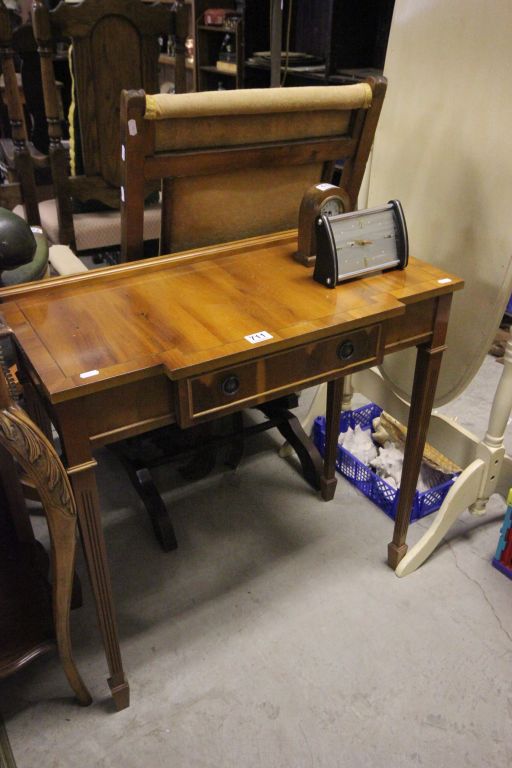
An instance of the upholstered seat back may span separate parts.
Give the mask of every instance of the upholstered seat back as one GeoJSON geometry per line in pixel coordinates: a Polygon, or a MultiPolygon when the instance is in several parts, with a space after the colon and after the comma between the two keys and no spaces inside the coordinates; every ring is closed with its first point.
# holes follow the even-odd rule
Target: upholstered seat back
{"type": "Polygon", "coordinates": [[[356,200],[385,89],[385,80],[348,86],[245,90],[188,94],[178,96],[125,94],[121,129],[125,131],[125,205],[132,213],[126,215],[128,258],[137,258],[138,236],[129,231],[128,223],[139,205],[140,172],[146,182],[162,178],[163,208],[161,253],[165,253],[279,231],[296,227],[300,202],[306,189],[315,183],[331,181],[335,161],[343,163],[342,182],[353,204],[356,200]]]}

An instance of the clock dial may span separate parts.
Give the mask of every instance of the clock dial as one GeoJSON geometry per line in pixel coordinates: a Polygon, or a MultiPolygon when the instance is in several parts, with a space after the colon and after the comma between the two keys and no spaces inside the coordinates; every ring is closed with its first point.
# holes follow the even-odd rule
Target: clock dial
{"type": "Polygon", "coordinates": [[[295,255],[297,260],[308,266],[313,265],[316,257],[316,243],[315,222],[319,215],[323,215],[331,219],[351,209],[351,201],[345,190],[330,183],[321,183],[308,188],[305,192],[302,199],[299,212],[298,233],[298,249],[295,255]]]}
{"type": "Polygon", "coordinates": [[[321,214],[329,217],[333,216],[338,215],[344,211],[344,207],[341,199],[337,197],[330,197],[325,200],[321,205],[320,210],[321,214]]]}
{"type": "Polygon", "coordinates": [[[402,208],[398,200],[392,200],[386,206],[337,215],[330,215],[323,212],[317,219],[316,224],[317,251],[314,275],[314,279],[332,288],[340,282],[376,272],[393,268],[403,269],[407,265],[408,257],[408,242],[406,226],[402,208]]]}

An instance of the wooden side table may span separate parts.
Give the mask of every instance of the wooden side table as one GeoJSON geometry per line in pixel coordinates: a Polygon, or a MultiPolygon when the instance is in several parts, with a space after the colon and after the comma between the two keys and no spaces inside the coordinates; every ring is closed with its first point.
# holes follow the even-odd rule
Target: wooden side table
{"type": "Polygon", "coordinates": [[[51,420],[59,433],[66,468],[76,499],[81,537],[110,673],[109,684],[117,708],[122,709],[129,705],[129,686],[123,669],[95,471],[95,449],[171,424],[187,429],[254,406],[266,405],[277,398],[325,382],[328,390],[326,446],[321,487],[322,499],[332,499],[336,487],[335,462],[344,375],[379,364],[385,355],[409,347],[417,347],[415,378],[398,511],[388,561],[394,567],[405,553],[407,530],[443,350],[452,294],[463,287],[463,281],[412,257],[406,270],[372,275],[330,290],[318,284],[293,256],[297,249],[297,231],[289,231],[215,246],[0,290],[1,312],[14,335],[27,405],[35,420],[44,427],[51,420]]]}

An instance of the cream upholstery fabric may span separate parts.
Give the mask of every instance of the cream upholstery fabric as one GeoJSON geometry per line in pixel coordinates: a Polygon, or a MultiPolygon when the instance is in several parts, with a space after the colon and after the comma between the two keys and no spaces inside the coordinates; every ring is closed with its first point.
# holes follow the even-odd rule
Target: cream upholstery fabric
{"type": "Polygon", "coordinates": [[[180,250],[279,231],[297,227],[299,205],[305,190],[319,181],[322,167],[320,163],[274,168],[252,168],[249,175],[246,169],[211,176],[172,179],[169,192],[169,213],[173,242],[173,251],[180,250]]]}
{"type": "Polygon", "coordinates": [[[319,136],[326,137],[340,135],[348,132],[351,114],[350,110],[331,110],[320,112],[283,113],[255,115],[243,114],[197,117],[178,117],[168,121],[155,121],[155,147],[157,151],[165,151],[236,146],[290,140],[297,140],[319,136]]]}
{"type": "Polygon", "coordinates": [[[255,114],[325,110],[348,110],[356,108],[370,108],[372,100],[372,90],[366,82],[352,85],[334,86],[327,89],[323,86],[295,87],[284,89],[246,89],[218,92],[202,92],[182,95],[160,94],[146,96],[146,119],[154,119],[217,116],[224,114],[229,115],[255,114]]]}
{"type": "Polygon", "coordinates": [[[351,110],[357,108],[369,109],[372,102],[372,90],[366,82],[354,85],[326,87],[322,86],[279,89],[252,89],[231,91],[190,93],[176,96],[167,94],[146,95],[145,119],[155,120],[155,147],[157,151],[196,149],[204,147],[224,147],[343,134],[348,131],[351,110]]]}
{"type": "MultiPolygon", "coordinates": [[[[101,249],[120,245],[120,211],[108,211],[106,212],[82,213],[74,214],[73,219],[75,230],[77,251],[101,249]]],[[[59,240],[56,201],[52,199],[39,203],[41,224],[50,242],[57,244],[59,240]]],[[[159,239],[160,233],[161,209],[159,203],[145,209],[144,218],[144,240],[159,239]]],[[[25,218],[23,206],[17,206],[14,212],[25,218]]]]}
{"type": "Polygon", "coordinates": [[[69,246],[63,245],[52,245],[49,249],[49,263],[58,275],[66,275],[79,273],[88,271],[86,266],[74,253],[69,246]]]}

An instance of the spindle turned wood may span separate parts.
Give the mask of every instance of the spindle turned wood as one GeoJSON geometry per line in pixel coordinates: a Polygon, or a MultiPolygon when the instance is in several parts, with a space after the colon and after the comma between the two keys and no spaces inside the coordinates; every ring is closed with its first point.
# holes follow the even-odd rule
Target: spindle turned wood
{"type": "Polygon", "coordinates": [[[446,331],[451,294],[463,286],[462,280],[412,258],[405,271],[392,271],[349,282],[331,291],[312,280],[311,272],[294,260],[298,232],[290,231],[186,252],[0,290],[1,311],[15,336],[23,379],[33,401],[36,394],[60,434],[66,465],[76,498],[81,531],[110,671],[112,692],[119,708],[127,704],[127,689],[120,652],[96,487],[94,449],[172,423],[186,427],[255,405],[263,405],[284,394],[329,381],[328,433],[321,490],[325,499],[332,498],[335,489],[334,458],[343,375],[380,362],[384,355],[414,345],[419,351],[404,474],[393,544],[398,552],[404,543],[446,331]],[[253,345],[244,337],[265,330],[272,338],[253,345]],[[353,356],[345,360],[339,346],[350,339],[354,346],[353,356]]]}
{"type": "Polygon", "coordinates": [[[27,129],[23,107],[23,101],[14,63],[15,51],[13,45],[13,34],[8,10],[4,3],[0,1],[0,56],[1,70],[4,80],[3,96],[9,119],[12,142],[12,164],[17,180],[0,185],[0,205],[9,209],[13,208],[19,203],[23,203],[25,209],[27,221],[32,225],[40,225],[40,219],[37,201],[38,197],[34,168],[29,147],[27,129]]]}

